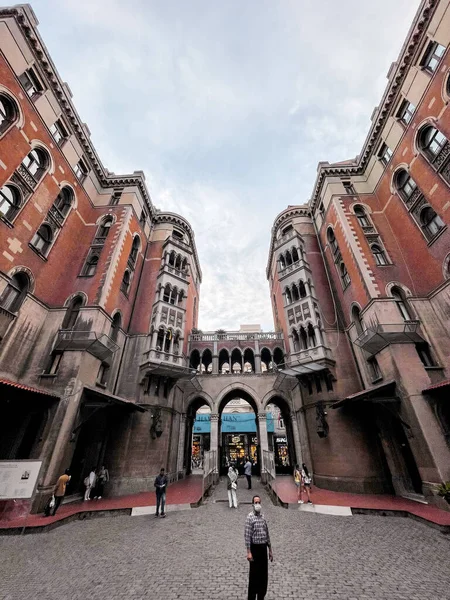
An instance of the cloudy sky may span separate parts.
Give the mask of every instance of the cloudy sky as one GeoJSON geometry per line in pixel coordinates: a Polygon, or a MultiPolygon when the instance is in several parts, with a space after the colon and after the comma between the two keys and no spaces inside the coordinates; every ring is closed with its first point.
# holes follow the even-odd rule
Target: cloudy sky
{"type": "Polygon", "coordinates": [[[357,0],[186,0],[33,0],[32,4],[40,23],[40,32],[63,79],[69,83],[78,111],[91,130],[92,139],[106,167],[117,174],[144,170],[155,207],[182,213],[193,225],[203,273],[199,325],[203,330],[236,329],[242,323],[260,323],[266,331],[274,328],[265,273],[273,217],[290,204],[304,204],[310,197],[319,160],[338,161],[357,156],[368,130],[370,115],[382,96],[389,66],[396,59],[420,0],[379,0],[372,2],[357,0]]]}

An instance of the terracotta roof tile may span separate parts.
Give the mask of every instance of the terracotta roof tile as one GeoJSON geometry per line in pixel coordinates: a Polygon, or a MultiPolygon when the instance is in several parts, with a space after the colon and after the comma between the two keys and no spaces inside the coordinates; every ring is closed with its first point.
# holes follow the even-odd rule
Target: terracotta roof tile
{"type": "Polygon", "coordinates": [[[52,397],[60,399],[58,398],[60,397],[46,390],[42,390],[25,385],[15,382],[2,378],[0,378],[0,384],[6,385],[12,387],[29,392],[52,397]]]}

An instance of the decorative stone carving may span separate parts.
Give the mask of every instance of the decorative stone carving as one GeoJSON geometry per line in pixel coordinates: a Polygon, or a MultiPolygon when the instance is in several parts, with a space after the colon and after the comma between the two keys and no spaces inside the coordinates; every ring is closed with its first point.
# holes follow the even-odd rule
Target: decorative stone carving
{"type": "Polygon", "coordinates": [[[16,173],[20,175],[20,176],[32,190],[35,188],[37,184],[36,180],[34,178],[25,167],[21,164],[17,167],[16,173]]]}
{"type": "Polygon", "coordinates": [[[446,160],[450,155],[450,142],[447,141],[444,145],[441,150],[435,158],[433,162],[434,166],[438,169],[444,164],[446,160]]]}

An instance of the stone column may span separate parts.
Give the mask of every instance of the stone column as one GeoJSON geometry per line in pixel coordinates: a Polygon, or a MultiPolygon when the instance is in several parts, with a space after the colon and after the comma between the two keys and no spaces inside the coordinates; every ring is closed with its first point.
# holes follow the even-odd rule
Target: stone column
{"type": "Polygon", "coordinates": [[[214,480],[217,480],[219,476],[219,471],[220,457],[218,456],[219,452],[219,438],[218,440],[219,432],[219,413],[211,413],[210,418],[211,429],[210,430],[210,450],[215,452],[215,459],[214,470],[215,474],[214,476],[214,480]]]}
{"type": "Polygon", "coordinates": [[[301,465],[303,461],[302,454],[302,450],[301,446],[299,429],[297,419],[295,413],[291,411],[287,416],[290,420],[292,428],[292,432],[294,443],[295,451],[297,462],[301,465]]]}
{"type": "Polygon", "coordinates": [[[261,373],[261,361],[260,352],[259,341],[257,338],[255,341],[254,355],[255,365],[255,373],[261,373]]]}
{"type": "Polygon", "coordinates": [[[316,340],[316,345],[321,345],[323,344],[322,335],[320,330],[319,325],[314,325],[315,334],[316,340]]]}
{"type": "Polygon", "coordinates": [[[151,349],[155,349],[157,344],[158,331],[156,328],[153,332],[151,339],[151,349]]]}
{"type": "Polygon", "coordinates": [[[164,258],[164,264],[167,265],[169,264],[169,261],[170,255],[167,251],[164,258]]]}
{"type": "Polygon", "coordinates": [[[261,466],[260,464],[261,472],[261,478],[264,484],[265,480],[264,467],[265,467],[264,460],[264,452],[269,450],[268,440],[267,427],[266,413],[262,412],[257,414],[258,420],[258,431],[260,452],[260,456],[261,466]]]}
{"type": "Polygon", "coordinates": [[[177,467],[177,475],[183,471],[184,456],[186,439],[185,441],[186,433],[186,418],[187,416],[185,412],[180,415],[180,424],[178,444],[177,467]]]}
{"type": "Polygon", "coordinates": [[[216,375],[219,373],[219,359],[218,355],[213,355],[212,362],[212,373],[216,375]]]}
{"type": "Polygon", "coordinates": [[[294,348],[293,342],[293,338],[292,334],[290,334],[288,335],[289,343],[290,353],[293,353],[297,351],[294,348]]]}

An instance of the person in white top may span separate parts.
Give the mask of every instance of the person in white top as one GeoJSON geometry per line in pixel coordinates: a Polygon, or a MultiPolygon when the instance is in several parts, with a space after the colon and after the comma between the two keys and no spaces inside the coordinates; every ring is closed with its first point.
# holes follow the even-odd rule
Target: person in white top
{"type": "Polygon", "coordinates": [[[85,491],[84,499],[85,501],[90,500],[91,491],[95,486],[97,478],[95,470],[95,466],[94,468],[93,466],[89,474],[84,480],[84,484],[86,488],[85,491]]]}
{"type": "Polygon", "coordinates": [[[252,488],[252,477],[251,479],[252,473],[252,464],[249,459],[249,457],[246,457],[246,461],[244,465],[244,473],[246,477],[248,486],[248,490],[252,488]]]}
{"type": "Polygon", "coordinates": [[[302,492],[306,492],[308,500],[308,503],[312,503],[310,495],[311,493],[311,487],[312,479],[305,463],[302,463],[301,478],[301,482],[300,501],[302,504],[302,492]]]}
{"type": "Polygon", "coordinates": [[[229,466],[227,477],[227,488],[229,504],[229,508],[238,508],[237,501],[237,494],[236,494],[238,474],[232,466],[229,466]]]}

